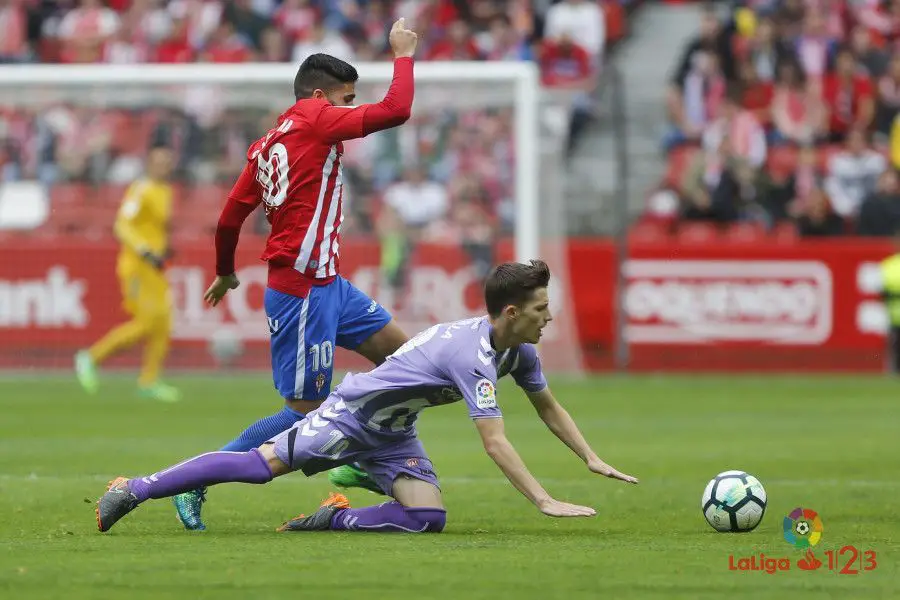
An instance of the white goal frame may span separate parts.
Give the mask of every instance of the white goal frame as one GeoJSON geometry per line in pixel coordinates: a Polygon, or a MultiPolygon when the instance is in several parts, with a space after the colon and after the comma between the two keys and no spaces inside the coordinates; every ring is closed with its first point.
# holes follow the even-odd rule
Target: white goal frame
{"type": "MultiPolygon", "coordinates": [[[[482,83],[486,85],[501,85],[505,82],[513,88],[515,155],[515,258],[518,262],[540,257],[540,225],[538,189],[538,111],[540,90],[537,66],[531,62],[418,62],[415,67],[416,82],[439,82],[482,83]]],[[[21,65],[0,67],[0,88],[45,85],[54,87],[129,84],[165,85],[182,84],[261,84],[283,85],[289,90],[298,66],[291,63],[244,63],[240,64],[128,65],[21,65]]],[[[390,62],[356,63],[361,83],[387,84],[392,80],[393,66],[390,62]]]]}

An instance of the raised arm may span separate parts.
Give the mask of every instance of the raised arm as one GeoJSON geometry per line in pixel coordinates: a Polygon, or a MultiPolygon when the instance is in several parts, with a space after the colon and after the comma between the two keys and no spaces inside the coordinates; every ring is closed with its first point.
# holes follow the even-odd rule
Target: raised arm
{"type": "Polygon", "coordinates": [[[515,449],[505,435],[504,423],[501,417],[475,419],[476,427],[481,437],[486,452],[501,470],[514,487],[533,503],[543,513],[549,516],[562,517],[592,516],[596,514],[594,509],[558,501],[552,498],[549,494],[531,474],[515,449]]]}
{"type": "Polygon", "coordinates": [[[638,478],[620,472],[600,459],[590,446],[567,411],[556,401],[548,386],[537,392],[525,392],[538,414],[553,434],[583,460],[592,472],[631,483],[638,483],[638,478]]]}
{"type": "Polygon", "coordinates": [[[417,43],[417,35],[405,27],[405,19],[399,19],[393,26],[390,33],[390,42],[394,53],[393,78],[389,88],[383,100],[375,104],[366,104],[356,107],[326,106],[320,114],[315,127],[319,135],[327,144],[362,137],[374,132],[399,126],[410,118],[414,94],[413,57],[417,43]]]}

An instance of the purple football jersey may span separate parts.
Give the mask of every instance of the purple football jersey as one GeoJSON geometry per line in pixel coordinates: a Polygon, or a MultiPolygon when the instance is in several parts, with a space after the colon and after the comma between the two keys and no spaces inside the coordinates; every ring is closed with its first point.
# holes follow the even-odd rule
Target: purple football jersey
{"type": "Polygon", "coordinates": [[[534,345],[523,344],[498,354],[491,346],[491,326],[487,316],[436,325],[418,334],[400,348],[381,365],[368,373],[348,374],[332,395],[344,401],[347,409],[368,428],[381,432],[402,432],[411,431],[419,412],[425,408],[465,400],[472,418],[489,418],[502,416],[495,396],[498,377],[510,374],[521,388],[530,392],[538,392],[547,386],[534,345]]]}

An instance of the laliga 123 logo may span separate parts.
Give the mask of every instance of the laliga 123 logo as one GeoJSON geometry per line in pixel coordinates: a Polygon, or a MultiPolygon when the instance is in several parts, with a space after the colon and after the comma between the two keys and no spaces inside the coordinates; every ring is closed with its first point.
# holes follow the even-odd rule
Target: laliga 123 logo
{"type": "MultiPolygon", "coordinates": [[[[783,536],[786,541],[797,549],[805,549],[803,556],[796,561],[797,568],[806,571],[815,571],[826,565],[814,553],[812,547],[817,545],[822,539],[824,528],[822,520],[815,511],[807,508],[797,507],[783,519],[783,536]]],[[[846,545],[838,549],[826,549],[823,556],[827,559],[827,571],[840,574],[857,575],[866,571],[871,571],[877,568],[877,560],[876,551],[868,549],[860,550],[856,545],[846,545]]],[[[729,557],[729,571],[760,571],[773,574],[779,571],[791,571],[792,562],[789,557],[772,557],[761,553],[757,556],[735,558],[734,554],[729,557]]]]}

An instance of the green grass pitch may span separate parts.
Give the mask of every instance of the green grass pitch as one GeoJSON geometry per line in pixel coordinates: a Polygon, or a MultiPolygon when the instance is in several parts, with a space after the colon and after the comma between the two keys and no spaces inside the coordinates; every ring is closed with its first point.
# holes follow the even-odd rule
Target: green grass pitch
{"type": "MultiPolygon", "coordinates": [[[[212,488],[204,514],[210,531],[192,534],[180,528],[169,500],[148,502],[105,535],[95,531],[94,502],[112,476],[147,474],[197,453],[218,448],[253,420],[279,408],[279,400],[265,377],[175,377],[187,396],[179,405],[162,405],[136,399],[130,379],[107,378],[100,395],[88,398],[66,377],[0,380],[0,597],[13,599],[308,598],[472,599],[673,598],[899,598],[900,545],[900,383],[880,378],[822,377],[612,377],[550,382],[603,459],[643,480],[637,487],[594,476],[549,433],[511,383],[501,385],[500,402],[506,416],[508,435],[534,474],[555,497],[597,507],[597,518],[560,520],[544,517],[510,486],[485,454],[461,404],[427,410],[420,420],[419,431],[442,479],[449,524],[444,534],[428,536],[360,534],[278,534],[273,529],[288,517],[314,508],[330,488],[325,477],[288,476],[265,486],[237,484],[212,488]],[[701,491],[714,474],[735,467],[759,476],[769,495],[768,511],[758,530],[747,534],[717,534],[704,522],[699,507],[701,491]],[[876,570],[843,576],[824,567],[813,573],[796,569],[801,554],[782,539],[782,518],[797,505],[817,510],[826,528],[816,556],[850,545],[877,552],[876,570]],[[760,555],[791,558],[790,572],[730,572],[728,559],[760,555]]],[[[380,502],[373,494],[355,490],[349,497],[357,506],[380,502]]]]}

